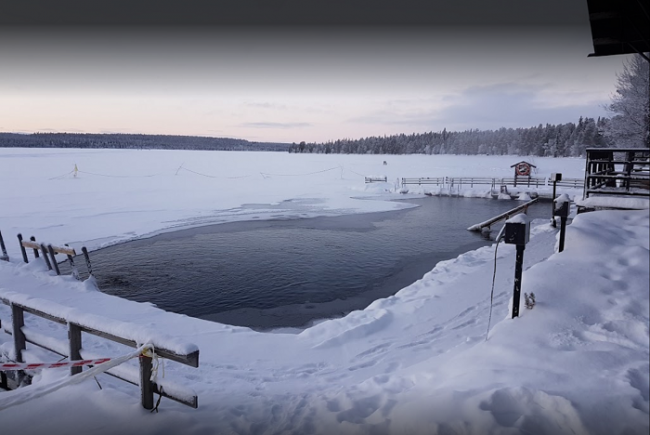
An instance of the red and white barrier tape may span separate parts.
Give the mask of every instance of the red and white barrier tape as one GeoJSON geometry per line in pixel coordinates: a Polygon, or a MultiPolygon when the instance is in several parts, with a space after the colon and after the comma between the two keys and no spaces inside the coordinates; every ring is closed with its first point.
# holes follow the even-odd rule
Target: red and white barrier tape
{"type": "Polygon", "coordinates": [[[47,363],[0,363],[0,371],[19,370],[27,370],[51,368],[70,367],[76,367],[90,365],[97,365],[108,361],[112,358],[101,358],[99,359],[82,360],[65,362],[47,363]]]}
{"type": "MultiPolygon", "coordinates": [[[[47,384],[33,384],[28,387],[23,388],[19,388],[13,391],[2,393],[0,396],[0,411],[46,395],[58,390],[66,386],[71,385],[78,384],[89,378],[106,371],[123,363],[132,358],[136,358],[145,353],[149,353],[153,352],[153,345],[146,344],[128,354],[113,358],[97,360],[84,360],[87,361],[94,361],[95,366],[80,373],[73,376],[69,375],[47,384]],[[101,364],[96,361],[105,361],[101,364]]],[[[72,361],[64,364],[72,364],[82,362],[80,361],[72,361]]],[[[16,371],[16,368],[11,369],[16,371]]]]}

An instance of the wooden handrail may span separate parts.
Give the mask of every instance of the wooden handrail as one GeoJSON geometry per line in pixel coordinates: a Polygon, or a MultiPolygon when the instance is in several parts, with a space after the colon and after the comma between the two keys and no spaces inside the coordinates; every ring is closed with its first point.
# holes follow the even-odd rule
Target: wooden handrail
{"type": "MultiPolygon", "coordinates": [[[[22,361],[22,352],[26,347],[26,343],[30,343],[59,355],[68,357],[72,359],[78,359],[81,351],[81,331],[131,347],[136,348],[141,344],[130,338],[121,337],[107,331],[94,328],[79,323],[12,300],[0,295],[0,301],[11,307],[12,315],[12,334],[14,338],[16,361],[22,361]],[[43,341],[39,335],[26,334],[24,330],[24,311],[53,322],[68,326],[69,332],[69,353],[66,355],[59,350],[53,349],[49,340],[43,341]]],[[[183,404],[196,408],[198,407],[198,399],[196,395],[190,397],[178,396],[166,391],[154,382],[150,381],[151,358],[140,358],[141,373],[140,378],[140,386],[142,390],[142,405],[149,410],[153,407],[153,392],[157,393],[183,404]]],[[[162,346],[158,343],[154,343],[154,353],[161,357],[196,368],[199,364],[199,349],[185,354],[180,354],[162,346]]],[[[108,372],[106,373],[130,383],[134,382],[121,376],[108,372]]],[[[70,369],[73,375],[79,372],[79,367],[74,367],[70,369]]],[[[5,332],[10,333],[6,328],[5,332]]]]}
{"type": "Polygon", "coordinates": [[[521,210],[525,209],[529,206],[538,201],[538,197],[526,203],[521,205],[520,205],[508,211],[490,219],[481,223],[466,228],[470,231],[481,231],[483,228],[488,227],[495,223],[508,218],[521,210]]]}

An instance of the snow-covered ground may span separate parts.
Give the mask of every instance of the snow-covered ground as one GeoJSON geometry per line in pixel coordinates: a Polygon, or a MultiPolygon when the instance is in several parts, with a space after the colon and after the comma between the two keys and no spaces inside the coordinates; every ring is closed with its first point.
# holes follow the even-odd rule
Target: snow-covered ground
{"type": "MultiPolygon", "coordinates": [[[[384,200],[400,197],[394,182],[398,177],[456,176],[511,177],[515,156],[358,156],[176,151],[0,149],[0,225],[12,262],[0,262],[0,296],[42,306],[59,315],[84,322],[105,322],[105,327],[147,341],[168,341],[179,349],[200,348],[200,365],[197,369],[166,362],[165,379],[198,393],[199,409],[192,409],[163,398],[159,413],[152,414],[140,407],[138,388],[105,376],[83,382],[9,408],[14,401],[67,375],[67,369],[47,369],[37,375],[32,386],[0,394],[0,425],[4,433],[28,434],[191,433],[343,433],[584,434],[647,433],[649,424],[649,210],[593,212],[576,216],[568,228],[564,252],[556,253],[557,231],[545,221],[535,221],[524,257],[522,292],[535,293],[537,303],[531,311],[522,306],[520,318],[508,318],[514,278],[514,246],[499,244],[490,333],[486,341],[495,247],[485,247],[439,264],[420,280],[391,297],[373,302],[367,309],[299,331],[264,333],[164,312],[150,305],[128,301],[99,293],[91,283],[51,274],[39,260],[22,265],[15,234],[34,235],[40,241],[92,248],[176,228],[235,220],[311,216],[389,210],[408,205],[384,200]],[[389,183],[364,185],[363,176],[388,176],[389,183]]],[[[529,158],[541,177],[560,171],[566,177],[583,177],[584,160],[529,158]]],[[[84,349],[88,355],[117,357],[130,351],[84,335],[84,349]]],[[[50,322],[29,318],[27,327],[65,340],[65,331],[50,322]]],[[[55,356],[31,347],[25,354],[28,361],[53,361],[55,356]]],[[[12,354],[11,336],[0,332],[0,351],[12,354]]],[[[10,310],[0,305],[3,328],[10,324],[10,310]]],[[[422,195],[424,191],[411,189],[409,195],[422,195]]],[[[131,361],[118,368],[126,372],[131,361]]]]}

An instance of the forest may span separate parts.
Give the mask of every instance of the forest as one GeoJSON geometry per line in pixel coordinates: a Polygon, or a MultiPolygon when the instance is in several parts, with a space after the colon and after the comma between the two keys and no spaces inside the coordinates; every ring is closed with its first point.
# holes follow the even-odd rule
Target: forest
{"type": "Polygon", "coordinates": [[[204,150],[253,151],[287,151],[289,144],[283,143],[261,142],[251,142],[241,139],[192,136],[160,135],[128,134],[92,134],[70,133],[40,133],[28,134],[6,133],[0,132],[0,147],[53,148],[109,148],[118,149],[122,148],[137,149],[181,149],[204,150]]]}
{"type": "Polygon", "coordinates": [[[458,132],[443,130],[439,132],[432,132],[408,135],[404,134],[378,137],[374,136],[358,139],[344,139],[322,143],[295,143],[290,146],[289,152],[300,153],[317,153],[372,154],[457,154],[474,155],[478,154],[501,155],[528,155],[557,157],[582,156],[586,148],[594,148],[615,146],[602,132],[607,128],[608,118],[580,118],[577,123],[568,123],[556,125],[550,124],[527,128],[501,128],[497,130],[479,130],[475,129],[458,132]]]}

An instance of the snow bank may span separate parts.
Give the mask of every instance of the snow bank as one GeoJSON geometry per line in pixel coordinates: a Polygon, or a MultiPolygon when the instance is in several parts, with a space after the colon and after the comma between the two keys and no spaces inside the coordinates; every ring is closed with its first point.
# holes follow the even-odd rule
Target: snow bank
{"type": "MultiPolygon", "coordinates": [[[[3,293],[94,325],[109,323],[139,339],[168,336],[182,343],[194,343],[202,352],[199,369],[170,363],[165,369],[174,382],[199,394],[199,408],[195,410],[162,399],[160,414],[152,415],[140,407],[137,387],[100,375],[101,391],[92,379],[0,412],[3,433],[38,434],[188,433],[397,434],[465,433],[470,434],[646,434],[649,429],[649,273],[650,215],[648,209],[635,211],[602,211],[578,215],[567,228],[564,252],[555,253],[558,231],[545,222],[533,221],[524,261],[522,292],[535,292],[537,304],[531,311],[522,306],[519,318],[509,319],[514,281],[515,246],[500,244],[495,260],[495,246],[482,248],[441,263],[419,280],[392,296],[339,319],[324,321],[300,333],[269,334],[168,313],[149,305],[108,296],[68,277],[55,277],[37,260],[25,266],[17,257],[17,243],[9,243],[11,262],[0,261],[0,277],[3,293]],[[490,306],[493,326],[486,336],[490,306]],[[494,276],[494,296],[489,297],[494,276]]],[[[511,176],[512,157],[390,156],[391,165],[383,166],[376,156],[314,156],[238,153],[167,152],[108,150],[13,150],[13,157],[0,150],[0,182],[12,188],[0,190],[2,204],[11,204],[0,217],[4,237],[19,231],[56,244],[67,241],[96,247],[158,231],[224,221],[267,217],[279,211],[294,216],[389,210],[397,206],[382,199],[400,198],[398,192],[367,193],[374,201],[353,199],[352,195],[364,189],[363,174],[385,173],[389,180],[402,176],[452,176],[489,170],[491,175],[511,176]],[[81,179],[46,179],[69,171],[74,159],[88,173],[131,177],[115,178],[84,174],[81,179]],[[214,178],[183,171],[173,175],[184,161],[184,167],[214,178]],[[310,203],[284,200],[309,197],[310,203]],[[247,204],[264,204],[268,207],[243,207],[247,204]],[[29,163],[34,171],[21,170],[29,163]]],[[[581,159],[535,159],[539,171],[579,177],[585,164],[581,159]]],[[[123,355],[122,347],[84,336],[84,352],[105,355],[123,355]]],[[[26,328],[65,340],[65,329],[29,316],[26,328]]],[[[63,371],[38,374],[34,387],[68,376],[63,371]]],[[[54,356],[31,346],[25,354],[29,361],[46,360],[54,356]]],[[[11,336],[0,333],[0,356],[11,353],[11,336]]],[[[11,316],[7,306],[0,305],[3,327],[11,316]]]]}

